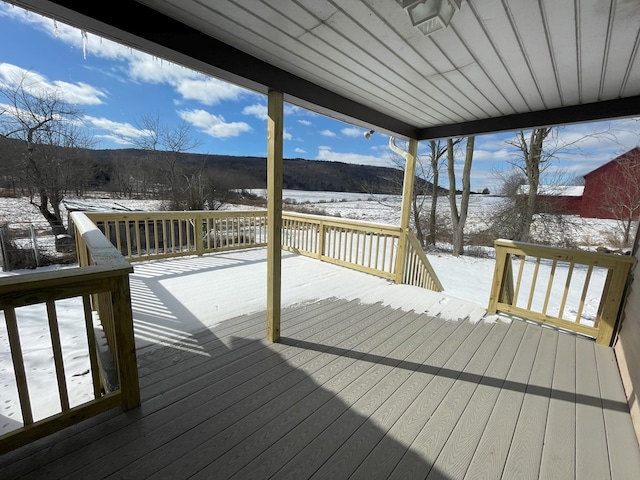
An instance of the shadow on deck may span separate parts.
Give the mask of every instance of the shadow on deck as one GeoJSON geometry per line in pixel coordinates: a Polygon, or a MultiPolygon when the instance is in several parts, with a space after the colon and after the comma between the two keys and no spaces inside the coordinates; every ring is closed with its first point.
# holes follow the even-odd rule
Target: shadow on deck
{"type": "MultiPolygon", "coordinates": [[[[245,478],[412,478],[534,478],[633,479],[640,470],[640,456],[612,350],[584,338],[528,322],[485,317],[467,308],[466,318],[452,322],[446,312],[426,314],[355,300],[333,298],[292,305],[283,310],[281,343],[271,344],[265,340],[265,311],[207,324],[196,334],[162,337],[166,346],[140,349],[138,357],[143,406],[127,413],[110,411],[0,457],[0,478],[132,478],[206,478],[210,479],[245,478]]],[[[157,310],[166,330],[181,317],[203,322],[194,308],[173,295],[161,305],[180,305],[180,309],[157,310]]],[[[158,289],[145,302],[149,307],[171,289],[171,273],[165,269],[144,278],[155,278],[158,289]]],[[[193,267],[196,274],[206,274],[208,266],[193,267]]],[[[190,298],[196,299],[202,292],[190,291],[190,298]]],[[[151,309],[144,321],[154,320],[151,309]]]]}
{"type": "Polygon", "coordinates": [[[2,461],[1,478],[259,478],[470,478],[481,475],[491,478],[577,477],[582,478],[632,478],[626,474],[638,464],[620,426],[629,413],[625,401],[602,388],[616,371],[610,350],[583,339],[524,322],[450,321],[353,301],[329,300],[287,309],[282,320],[286,336],[279,345],[263,342],[264,313],[223,322],[211,331],[196,336],[201,348],[198,352],[166,347],[140,355],[139,361],[143,396],[142,407],[126,414],[110,412],[6,455],[2,461]]]}

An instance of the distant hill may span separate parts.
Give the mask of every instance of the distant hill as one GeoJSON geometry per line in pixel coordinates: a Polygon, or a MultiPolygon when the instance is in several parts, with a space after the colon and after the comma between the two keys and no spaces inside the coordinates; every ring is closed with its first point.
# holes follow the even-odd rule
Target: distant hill
{"type": "MultiPolygon", "coordinates": [[[[283,188],[299,190],[395,194],[402,194],[403,171],[394,168],[349,164],[340,162],[320,161],[296,158],[283,160],[283,188]]],[[[207,171],[219,176],[227,187],[235,189],[266,188],[266,158],[207,154],[183,153],[178,155],[180,164],[192,166],[204,166],[207,171]]],[[[97,188],[107,188],[114,166],[119,161],[130,161],[139,164],[139,160],[148,159],[152,156],[148,151],[136,149],[114,149],[112,150],[85,150],[86,156],[93,162],[97,188]]],[[[21,153],[23,147],[19,141],[0,137],[0,157],[21,153]]],[[[429,192],[432,184],[422,179],[418,179],[422,189],[427,188],[429,192]]],[[[447,193],[447,189],[439,188],[441,194],[447,193]]]]}
{"type": "MultiPolygon", "coordinates": [[[[283,159],[283,188],[288,189],[315,191],[338,191],[368,193],[402,194],[403,172],[398,169],[383,167],[349,164],[338,162],[307,160],[301,158],[283,159]]],[[[181,161],[189,165],[205,165],[207,170],[214,172],[226,179],[230,188],[266,188],[266,157],[255,157],[185,153],[180,155],[181,161]]],[[[120,150],[95,150],[91,152],[97,162],[107,162],[117,157],[134,159],[149,156],[147,151],[134,149],[124,149],[120,150]]],[[[431,183],[419,179],[423,187],[431,189],[431,183]]],[[[441,193],[447,193],[446,189],[440,188],[441,193]]]]}

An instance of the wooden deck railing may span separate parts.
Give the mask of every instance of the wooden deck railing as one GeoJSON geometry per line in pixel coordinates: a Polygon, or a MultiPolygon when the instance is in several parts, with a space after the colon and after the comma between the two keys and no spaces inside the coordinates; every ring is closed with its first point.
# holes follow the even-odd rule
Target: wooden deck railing
{"type": "MultiPolygon", "coordinates": [[[[131,262],[187,255],[200,255],[211,252],[266,246],[266,211],[229,212],[211,211],[189,212],[161,212],[87,213],[87,217],[91,219],[118,250],[131,262]]],[[[402,233],[400,227],[349,220],[332,217],[293,213],[283,213],[282,248],[325,261],[389,279],[396,280],[397,258],[402,233]]],[[[404,257],[402,283],[442,292],[442,287],[425,254],[412,233],[408,232],[404,257]]]]}
{"type": "Polygon", "coordinates": [[[73,213],[78,249],[79,267],[56,271],[0,278],[0,304],[6,324],[23,426],[0,436],[0,454],[119,405],[126,411],[140,404],[128,276],[133,270],[131,266],[112,246],[95,226],[83,214],[73,213]],[[46,315],[42,321],[48,326],[56,380],[56,391],[38,391],[37,395],[59,401],[59,413],[35,421],[30,381],[34,381],[26,368],[23,353],[26,347],[20,337],[22,313],[20,307],[42,305],[46,315]],[[77,322],[83,326],[86,334],[93,394],[93,399],[80,405],[70,405],[68,379],[62,352],[64,348],[59,331],[59,320],[56,306],[58,301],[80,298],[83,306],[77,322]],[[120,387],[109,392],[105,387],[100,369],[95,337],[93,311],[95,311],[111,337],[109,341],[120,387]]]}
{"type": "Polygon", "coordinates": [[[409,230],[407,233],[407,244],[405,254],[405,264],[403,272],[404,277],[402,283],[404,284],[417,286],[438,292],[442,292],[444,289],[418,240],[413,232],[409,230]]]}
{"type": "Polygon", "coordinates": [[[490,313],[503,312],[563,328],[595,338],[598,343],[610,345],[629,273],[635,259],[630,256],[596,253],[550,247],[498,239],[495,243],[496,262],[488,309],[490,313]],[[550,298],[559,298],[560,302],[553,312],[550,306],[550,298]],[[588,298],[599,298],[598,305],[588,305],[588,298]],[[568,267],[566,275],[560,275],[558,266],[568,267]],[[599,276],[592,275],[598,269],[607,275],[599,276]],[[591,308],[595,313],[588,315],[585,308],[591,308]],[[606,280],[598,282],[594,277],[603,278],[606,280]]]}
{"type": "MultiPolygon", "coordinates": [[[[283,213],[283,224],[282,247],[287,250],[389,279],[396,281],[397,257],[401,252],[400,246],[403,233],[400,227],[315,215],[292,213],[283,213]]],[[[442,292],[442,286],[419,243],[410,230],[406,234],[407,243],[402,264],[403,271],[400,279],[402,283],[442,292]]]]}
{"type": "Polygon", "coordinates": [[[192,211],[167,211],[168,212],[87,213],[88,218],[92,220],[123,256],[130,262],[159,259],[187,255],[201,255],[208,252],[242,249],[266,245],[266,211],[244,212],[192,211]]]}

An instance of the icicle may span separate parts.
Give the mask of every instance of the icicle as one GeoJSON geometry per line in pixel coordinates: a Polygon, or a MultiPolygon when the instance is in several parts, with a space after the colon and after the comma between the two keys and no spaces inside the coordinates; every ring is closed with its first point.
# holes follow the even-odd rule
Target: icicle
{"type": "Polygon", "coordinates": [[[53,22],[54,26],[54,35],[57,39],[58,35],[58,27],[57,22],[54,18],[53,22]]]}
{"type": "Polygon", "coordinates": [[[82,39],[83,47],[83,56],[86,61],[86,51],[87,37],[87,33],[85,30],[81,30],[82,39]]]}

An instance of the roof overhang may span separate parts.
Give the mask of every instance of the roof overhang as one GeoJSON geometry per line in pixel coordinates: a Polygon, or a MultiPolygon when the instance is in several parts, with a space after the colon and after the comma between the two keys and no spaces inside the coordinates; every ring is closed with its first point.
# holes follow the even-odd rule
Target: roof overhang
{"type": "Polygon", "coordinates": [[[473,2],[465,0],[448,27],[428,37],[414,29],[400,2],[385,0],[365,0],[356,3],[321,0],[274,2],[263,0],[236,2],[213,0],[163,0],[92,2],[73,0],[9,0],[19,6],[260,93],[276,90],[284,93],[287,102],[360,126],[386,133],[423,140],[636,116],[640,116],[640,2],[627,0],[615,0],[606,5],[600,0],[578,0],[571,2],[518,0],[473,2]]]}

